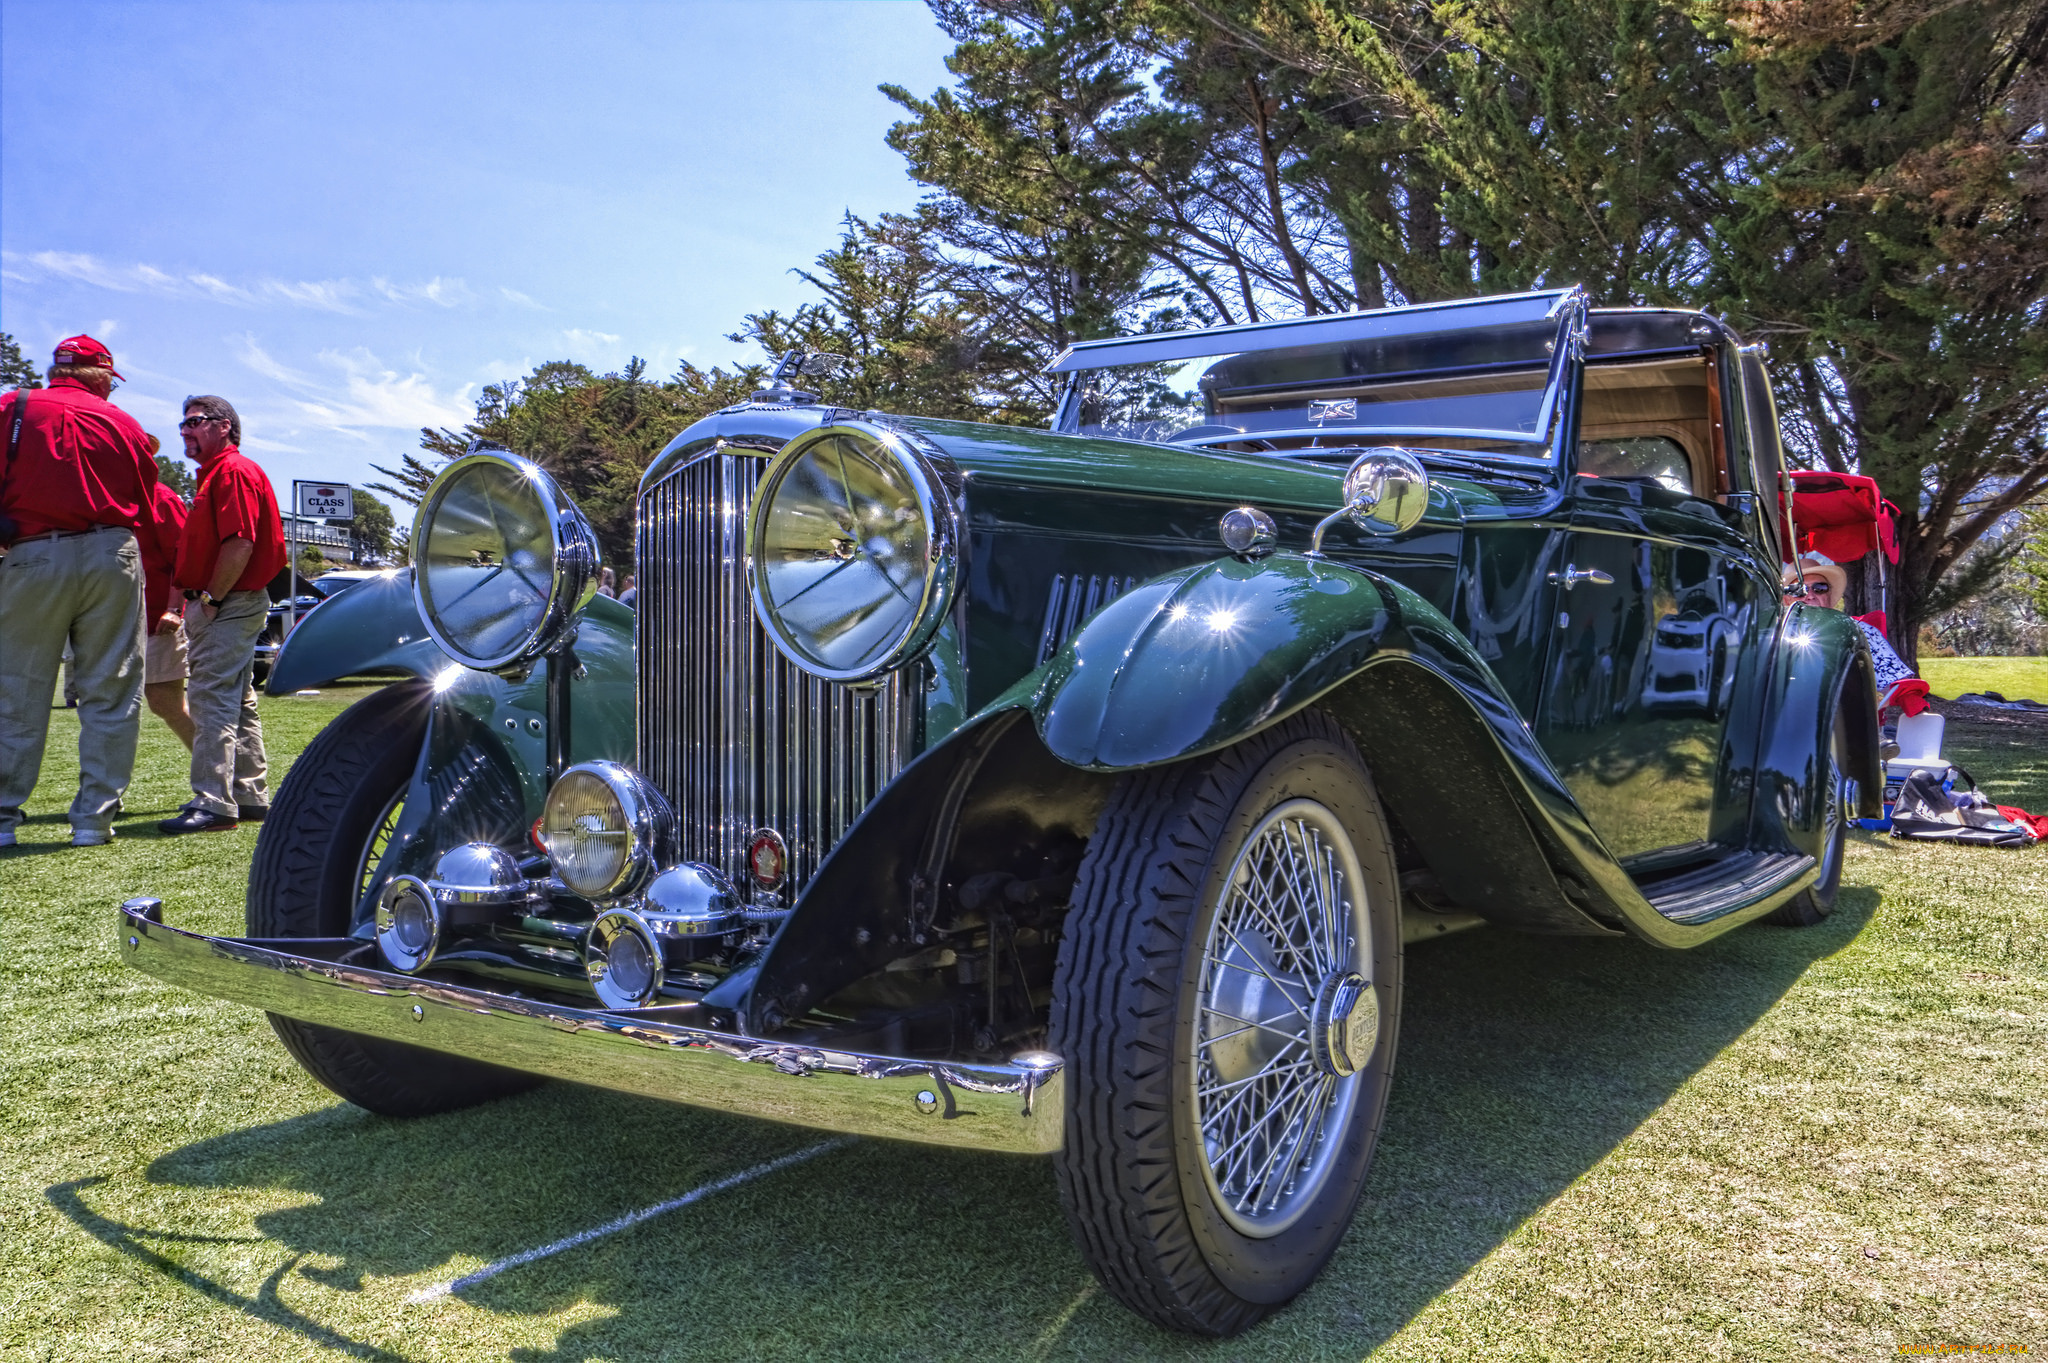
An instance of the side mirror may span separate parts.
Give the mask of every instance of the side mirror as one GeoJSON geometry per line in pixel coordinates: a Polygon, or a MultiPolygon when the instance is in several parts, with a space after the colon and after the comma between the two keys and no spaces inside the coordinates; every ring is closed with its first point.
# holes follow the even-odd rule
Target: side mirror
{"type": "Polygon", "coordinates": [[[1318,555],[1326,528],[1345,517],[1369,532],[1385,535],[1402,534],[1417,524],[1428,507],[1429,477],[1419,460],[1408,451],[1394,446],[1365,449],[1353,462],[1344,479],[1344,507],[1316,525],[1308,553],[1318,555]]]}

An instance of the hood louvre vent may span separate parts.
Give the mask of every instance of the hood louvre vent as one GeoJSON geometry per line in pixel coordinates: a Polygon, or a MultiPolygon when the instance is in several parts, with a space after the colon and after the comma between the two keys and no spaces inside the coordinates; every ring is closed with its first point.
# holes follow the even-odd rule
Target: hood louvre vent
{"type": "Polygon", "coordinates": [[[1136,585],[1139,579],[1127,576],[1077,575],[1055,575],[1051,583],[1035,666],[1043,666],[1094,612],[1136,585]]]}

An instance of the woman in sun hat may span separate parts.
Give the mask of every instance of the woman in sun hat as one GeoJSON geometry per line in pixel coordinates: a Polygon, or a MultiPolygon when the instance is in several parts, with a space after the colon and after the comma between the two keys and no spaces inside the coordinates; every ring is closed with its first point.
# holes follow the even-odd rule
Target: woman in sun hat
{"type": "MultiPolygon", "coordinates": [[[[1795,599],[1807,605],[1840,610],[1847,583],[1846,569],[1827,556],[1816,551],[1801,553],[1798,565],[1800,588],[1795,599]]],[[[1897,654],[1881,630],[1858,618],[1856,623],[1865,635],[1873,661],[1878,694],[1884,697],[1898,681],[1912,679],[1915,674],[1897,654]]]]}

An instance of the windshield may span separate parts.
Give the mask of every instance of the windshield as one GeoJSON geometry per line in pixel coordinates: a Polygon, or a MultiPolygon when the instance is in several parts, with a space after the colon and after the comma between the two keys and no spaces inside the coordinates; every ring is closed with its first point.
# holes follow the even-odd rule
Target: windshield
{"type": "Polygon", "coordinates": [[[1240,328],[1076,346],[1055,368],[1074,374],[1056,428],[1076,434],[1247,450],[1297,451],[1310,458],[1318,448],[1354,448],[1363,443],[1410,443],[1521,461],[1546,462],[1563,369],[1554,359],[1561,319],[1527,297],[1513,313],[1498,304],[1372,314],[1348,314],[1264,329],[1240,328]]]}

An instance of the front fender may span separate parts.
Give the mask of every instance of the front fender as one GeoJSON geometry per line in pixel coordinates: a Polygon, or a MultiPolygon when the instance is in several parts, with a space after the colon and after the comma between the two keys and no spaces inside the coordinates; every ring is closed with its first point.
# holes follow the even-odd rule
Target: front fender
{"type": "Polygon", "coordinates": [[[298,621],[273,663],[264,689],[271,695],[288,695],[300,689],[322,686],[346,675],[394,674],[433,678],[456,664],[432,642],[416,610],[410,572],[395,572],[372,577],[318,604],[298,621]]]}
{"type": "MultiPolygon", "coordinates": [[[[347,615],[334,609],[386,583],[380,578],[325,601],[292,633],[291,644],[307,638],[301,658],[319,658],[287,677],[283,690],[371,670],[373,659],[409,658],[429,684],[421,690],[429,711],[422,749],[401,815],[370,883],[374,886],[399,873],[427,875],[441,853],[473,838],[496,842],[519,856],[527,852],[525,833],[539,813],[546,794],[546,687],[550,660],[541,660],[526,677],[516,679],[457,665],[428,640],[424,655],[396,638],[405,632],[400,613],[419,626],[409,590],[396,600],[388,587],[347,615]],[[345,629],[348,621],[359,622],[360,632],[352,647],[345,629]],[[318,623],[322,632],[306,635],[318,623]]],[[[577,626],[574,648],[578,669],[570,681],[570,760],[634,760],[634,614],[610,599],[599,596],[586,606],[577,626]]],[[[373,896],[367,895],[358,907],[358,923],[367,916],[373,896]]],[[[281,655],[272,679],[284,670],[287,654],[281,655]]]]}
{"type": "MultiPolygon", "coordinates": [[[[277,695],[326,684],[344,676],[397,673],[434,681],[438,708],[453,708],[488,724],[496,742],[503,746],[536,814],[543,797],[545,692],[548,661],[538,662],[527,676],[517,680],[464,667],[434,645],[418,615],[408,573],[372,578],[321,603],[299,621],[274,663],[265,691],[277,695]]],[[[609,597],[598,596],[585,607],[579,619],[574,647],[580,670],[571,683],[571,759],[632,761],[634,748],[635,614],[609,597]]]]}
{"type": "MultiPolygon", "coordinates": [[[[1046,748],[1068,764],[1092,770],[1121,770],[1166,762],[1222,748],[1293,712],[1388,648],[1404,648],[1411,623],[1442,619],[1419,595],[1388,580],[1323,560],[1283,553],[1253,564],[1225,558],[1168,574],[1133,589],[1099,611],[1043,670],[1026,679],[1029,705],[1046,748]]],[[[989,708],[1027,697],[1012,693],[989,708]]]]}

